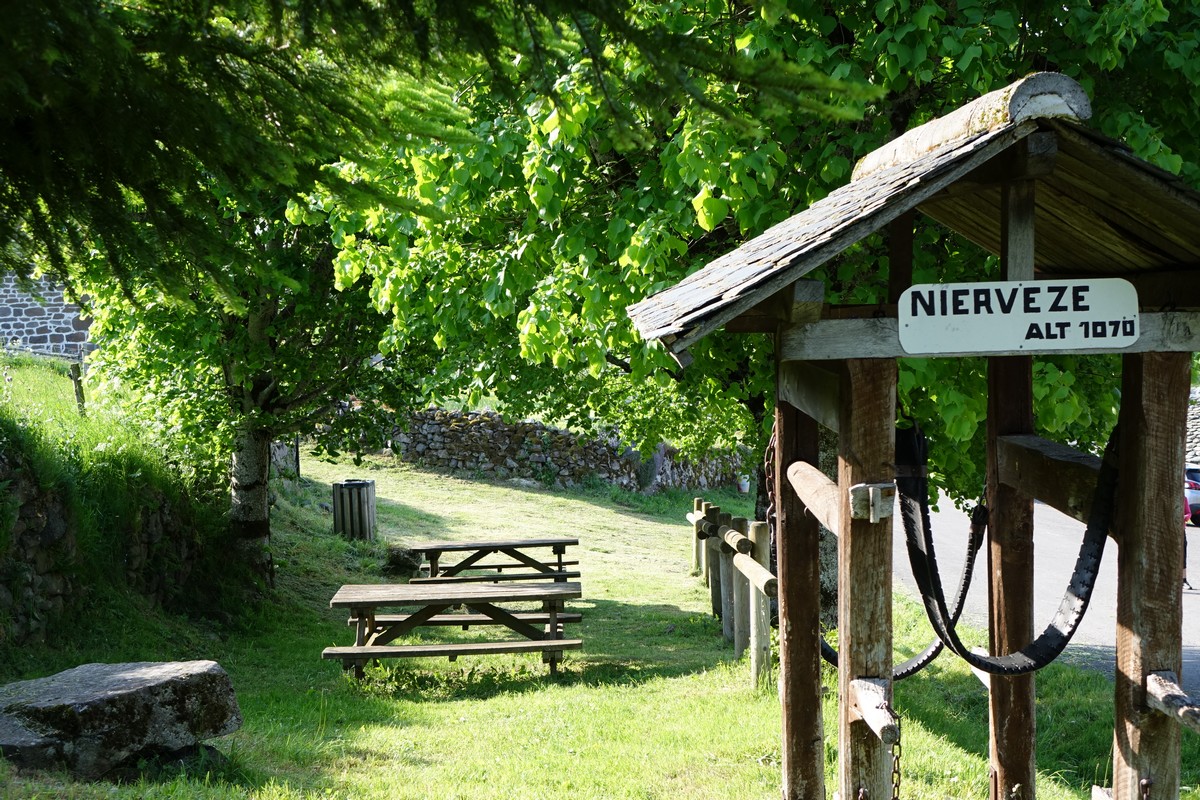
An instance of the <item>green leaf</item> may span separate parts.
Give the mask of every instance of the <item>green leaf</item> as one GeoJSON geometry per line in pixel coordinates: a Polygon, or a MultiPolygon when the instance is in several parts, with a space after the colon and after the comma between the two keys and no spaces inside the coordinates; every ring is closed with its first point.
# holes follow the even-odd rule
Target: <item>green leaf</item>
{"type": "Polygon", "coordinates": [[[710,189],[706,185],[692,200],[692,205],[696,213],[697,221],[701,228],[707,231],[713,230],[722,223],[729,211],[729,203],[723,199],[712,196],[710,189]]]}

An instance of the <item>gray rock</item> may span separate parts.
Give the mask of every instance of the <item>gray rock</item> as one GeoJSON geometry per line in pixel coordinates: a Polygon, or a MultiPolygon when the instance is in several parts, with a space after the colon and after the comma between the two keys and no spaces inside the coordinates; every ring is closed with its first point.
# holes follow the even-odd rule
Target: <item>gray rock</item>
{"type": "Polygon", "coordinates": [[[0,686],[0,752],[15,765],[38,768],[65,768],[83,779],[95,779],[138,760],[192,749],[203,740],[235,732],[243,721],[228,674],[214,661],[146,662],[115,664],[88,664],[48,677],[0,686]]]}

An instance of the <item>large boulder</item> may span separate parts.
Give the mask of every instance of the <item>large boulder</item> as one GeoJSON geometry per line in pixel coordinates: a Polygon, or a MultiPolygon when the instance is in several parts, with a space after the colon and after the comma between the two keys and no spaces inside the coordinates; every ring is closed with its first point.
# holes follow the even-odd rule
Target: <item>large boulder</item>
{"type": "Polygon", "coordinates": [[[98,778],[143,760],[153,760],[193,752],[204,740],[235,732],[243,722],[229,675],[214,661],[184,662],[147,662],[112,664],[87,664],[48,677],[0,686],[0,754],[17,766],[40,768],[64,768],[84,779],[98,778]]]}

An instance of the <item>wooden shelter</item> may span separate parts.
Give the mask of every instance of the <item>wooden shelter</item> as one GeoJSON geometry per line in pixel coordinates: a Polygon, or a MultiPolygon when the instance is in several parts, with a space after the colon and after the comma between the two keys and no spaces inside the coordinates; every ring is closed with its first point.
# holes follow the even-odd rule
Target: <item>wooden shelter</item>
{"type": "MultiPolygon", "coordinates": [[[[1016,651],[1034,640],[1032,561],[1034,498],[1085,521],[1100,471],[1100,459],[1033,435],[1032,356],[1064,352],[1123,355],[1117,516],[1108,531],[1118,562],[1113,796],[1117,798],[1178,797],[1181,727],[1200,729],[1200,707],[1175,686],[1181,665],[1181,483],[1191,352],[1200,348],[1200,299],[1190,281],[1200,260],[1200,194],[1081,124],[1090,117],[1090,102],[1078,84],[1061,75],[1040,72],[911,131],[859,161],[851,183],[628,311],[643,338],[660,340],[686,366],[689,346],[718,329],[775,333],[777,366],[776,461],[784,798],[825,798],[819,642],[818,520],[839,535],[839,793],[842,800],[891,796],[892,740],[891,520],[884,508],[857,514],[850,503],[851,487],[885,487],[895,479],[896,359],[911,356],[987,356],[990,652],[1016,651]],[[913,225],[927,217],[1001,257],[1002,281],[912,287],[913,225]],[[889,233],[889,301],[872,308],[839,308],[827,302],[823,286],[804,276],[865,237],[883,229],[889,233]],[[818,473],[818,423],[839,432],[838,482],[818,473]]],[[[990,676],[991,797],[1034,798],[1034,675],[990,676]]],[[[875,489],[881,507],[889,493],[875,489]]]]}

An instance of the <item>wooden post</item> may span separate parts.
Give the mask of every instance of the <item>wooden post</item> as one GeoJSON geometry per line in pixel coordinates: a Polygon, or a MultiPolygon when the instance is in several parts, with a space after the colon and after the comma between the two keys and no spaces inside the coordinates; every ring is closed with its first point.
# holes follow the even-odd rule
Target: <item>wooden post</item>
{"type": "MultiPolygon", "coordinates": [[[[1033,639],[1033,498],[998,481],[997,436],[1033,432],[1032,359],[1026,356],[990,358],[988,363],[987,500],[989,511],[989,637],[991,654],[1006,653],[1028,645],[1033,639]]],[[[991,676],[989,699],[990,741],[990,796],[992,800],[1031,800],[1035,795],[1035,750],[1034,675],[991,676]]],[[[1002,186],[1002,264],[1005,280],[1033,280],[1033,183],[1026,181],[1002,186]]]]}
{"type": "MultiPolygon", "coordinates": [[[[733,634],[734,654],[735,658],[740,659],[749,645],[750,635],[749,631],[750,621],[749,609],[750,599],[750,586],[748,578],[734,566],[731,559],[731,570],[733,578],[733,634]]],[[[748,533],[749,523],[747,519],[742,517],[734,517],[730,526],[744,535],[748,533]]]]}
{"type": "Polygon", "coordinates": [[[704,549],[704,543],[698,536],[701,525],[701,518],[704,512],[704,503],[703,498],[698,497],[694,498],[693,511],[693,527],[692,542],[693,548],[692,575],[702,575],[702,567],[701,554],[704,549]]]}
{"type": "MultiPolygon", "coordinates": [[[[750,639],[749,644],[753,689],[758,690],[770,683],[771,654],[770,649],[770,606],[769,599],[762,591],[752,590],[750,594],[750,639]]],[[[770,569],[770,557],[769,527],[767,523],[755,521],[749,524],[749,537],[754,544],[753,556],[762,567],[770,569]]]]}
{"type": "Polygon", "coordinates": [[[871,728],[855,700],[854,681],[865,678],[883,681],[882,695],[891,701],[892,607],[892,518],[886,517],[877,522],[852,516],[849,487],[862,483],[880,483],[894,478],[896,364],[892,359],[847,360],[839,416],[839,483],[840,500],[838,549],[839,561],[839,695],[841,699],[839,718],[839,789],[841,798],[885,798],[890,794],[891,752],[871,728]]]}
{"type": "Polygon", "coordinates": [[[1184,533],[1179,482],[1183,467],[1191,355],[1187,353],[1150,353],[1123,357],[1116,528],[1121,532],[1118,561],[1113,800],[1179,797],[1181,728],[1177,720],[1148,708],[1145,683],[1152,672],[1180,673],[1182,608],[1180,560],[1184,533]]]}
{"type": "MultiPolygon", "coordinates": [[[[708,558],[708,548],[707,541],[699,542],[700,570],[705,586],[709,586],[710,582],[710,566],[708,558]]],[[[702,513],[707,522],[709,510],[713,504],[704,501],[702,509],[702,513]]],[[[698,530],[700,525],[696,525],[698,530]]]]}
{"type": "Polygon", "coordinates": [[[776,442],[774,473],[776,520],[780,665],[779,687],[781,706],[782,740],[781,760],[784,800],[807,800],[824,797],[824,738],[821,700],[819,526],[814,516],[805,514],[803,506],[787,479],[787,466],[798,460],[815,465],[820,462],[817,423],[780,398],[775,410],[776,442]]]}
{"type": "MultiPolygon", "coordinates": [[[[720,564],[720,600],[722,627],[722,632],[726,641],[733,642],[734,638],[734,569],[732,563],[733,550],[719,537],[714,537],[718,543],[720,564]]],[[[729,527],[732,520],[731,514],[723,511],[720,515],[720,526],[729,527]]]]}
{"type": "MultiPolygon", "coordinates": [[[[712,613],[715,618],[720,619],[722,613],[721,590],[721,564],[719,548],[720,540],[714,536],[710,536],[705,542],[708,581],[712,613]]],[[[721,512],[719,506],[709,504],[705,513],[705,520],[714,525],[719,525],[721,512]]]]}

